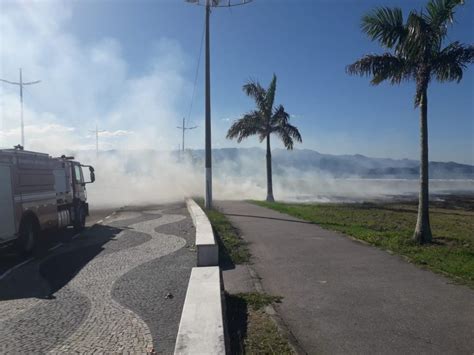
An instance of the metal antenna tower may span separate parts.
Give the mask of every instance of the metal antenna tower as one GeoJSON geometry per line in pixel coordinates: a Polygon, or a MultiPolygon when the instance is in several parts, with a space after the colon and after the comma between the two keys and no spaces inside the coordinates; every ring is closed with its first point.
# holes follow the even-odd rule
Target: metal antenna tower
{"type": "Polygon", "coordinates": [[[200,5],[205,7],[205,16],[206,20],[205,25],[205,34],[206,44],[205,57],[206,61],[205,68],[205,173],[206,171],[205,205],[206,209],[212,208],[212,153],[211,148],[211,109],[210,86],[210,34],[209,21],[211,8],[226,7],[230,7],[244,5],[253,1],[251,0],[185,0],[186,2],[200,5]]]}
{"type": "Polygon", "coordinates": [[[185,131],[187,130],[191,130],[197,128],[197,126],[187,127],[185,125],[185,119],[183,116],[183,119],[182,126],[179,126],[176,128],[181,129],[182,129],[182,150],[183,154],[185,150],[185,131]]]}
{"type": "Polygon", "coordinates": [[[96,156],[98,159],[99,151],[99,133],[102,133],[106,131],[104,130],[98,130],[98,126],[96,123],[96,129],[94,130],[89,130],[89,132],[94,133],[95,133],[96,139],[96,156]]]}
{"type": "Polygon", "coordinates": [[[20,67],[19,72],[19,82],[14,82],[3,79],[0,79],[0,81],[10,84],[14,85],[18,85],[20,89],[20,95],[21,117],[21,145],[24,149],[25,146],[24,129],[23,107],[23,86],[26,85],[31,85],[36,84],[40,82],[40,80],[29,82],[23,82],[22,75],[22,70],[20,67]]]}

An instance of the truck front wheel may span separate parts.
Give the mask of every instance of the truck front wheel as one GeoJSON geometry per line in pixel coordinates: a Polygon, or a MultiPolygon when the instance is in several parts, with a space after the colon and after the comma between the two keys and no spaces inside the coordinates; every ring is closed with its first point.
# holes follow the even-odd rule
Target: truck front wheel
{"type": "Polygon", "coordinates": [[[80,232],[81,231],[85,228],[86,220],[86,211],[84,207],[85,206],[79,205],[76,210],[76,214],[74,222],[74,228],[76,232],[80,232]]]}
{"type": "Polygon", "coordinates": [[[38,237],[39,229],[37,224],[33,218],[28,217],[23,221],[21,223],[19,233],[19,237],[17,241],[17,247],[22,254],[26,255],[30,255],[34,250],[36,246],[38,237]]]}

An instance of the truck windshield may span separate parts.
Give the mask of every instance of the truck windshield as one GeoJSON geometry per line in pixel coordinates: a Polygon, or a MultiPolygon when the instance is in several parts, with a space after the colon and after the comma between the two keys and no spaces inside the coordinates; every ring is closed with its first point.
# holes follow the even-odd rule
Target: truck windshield
{"type": "Polygon", "coordinates": [[[75,165],[75,179],[76,183],[82,183],[83,181],[83,177],[82,170],[80,166],[81,165],[75,165]]]}

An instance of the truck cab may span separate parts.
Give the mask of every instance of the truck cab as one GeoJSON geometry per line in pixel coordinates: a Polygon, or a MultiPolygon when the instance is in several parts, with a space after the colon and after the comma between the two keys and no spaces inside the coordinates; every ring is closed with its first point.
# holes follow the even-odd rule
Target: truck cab
{"type": "Polygon", "coordinates": [[[70,161],[70,167],[72,174],[72,202],[76,211],[75,215],[76,219],[74,224],[75,228],[79,230],[85,227],[85,220],[89,213],[89,206],[87,202],[87,197],[86,184],[91,183],[95,181],[95,177],[94,168],[88,165],[83,165],[75,161],[70,161]],[[83,168],[89,168],[89,179],[87,182],[84,176],[83,168]]]}

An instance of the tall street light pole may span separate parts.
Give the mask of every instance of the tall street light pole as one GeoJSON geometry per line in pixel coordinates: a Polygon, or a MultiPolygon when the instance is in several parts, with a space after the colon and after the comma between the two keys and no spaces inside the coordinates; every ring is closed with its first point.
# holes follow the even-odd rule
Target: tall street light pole
{"type": "Polygon", "coordinates": [[[205,172],[206,176],[205,189],[205,205],[206,209],[212,208],[212,161],[211,128],[211,105],[210,82],[210,23],[209,23],[211,8],[228,7],[244,5],[252,1],[250,0],[186,0],[187,2],[205,6],[205,62],[206,60],[205,69],[205,172]],[[205,5],[201,3],[205,1],[205,5]]]}
{"type": "Polygon", "coordinates": [[[98,126],[96,123],[96,129],[94,130],[90,130],[89,132],[95,133],[96,141],[96,157],[98,160],[99,150],[99,133],[101,133],[105,132],[104,130],[100,130],[99,131],[98,126]]]}
{"type": "Polygon", "coordinates": [[[21,118],[21,145],[24,149],[25,146],[24,129],[23,106],[23,86],[36,84],[40,82],[40,80],[31,82],[23,82],[22,75],[22,70],[20,67],[19,72],[19,82],[12,82],[4,79],[0,79],[0,81],[8,83],[14,85],[18,85],[20,89],[20,104],[21,114],[20,112],[21,118]]]}
{"type": "Polygon", "coordinates": [[[210,0],[206,0],[206,11],[205,48],[205,90],[205,172],[206,174],[205,205],[207,209],[212,209],[212,162],[211,129],[211,108],[210,85],[210,35],[209,20],[211,8],[210,7],[210,0]]]}

